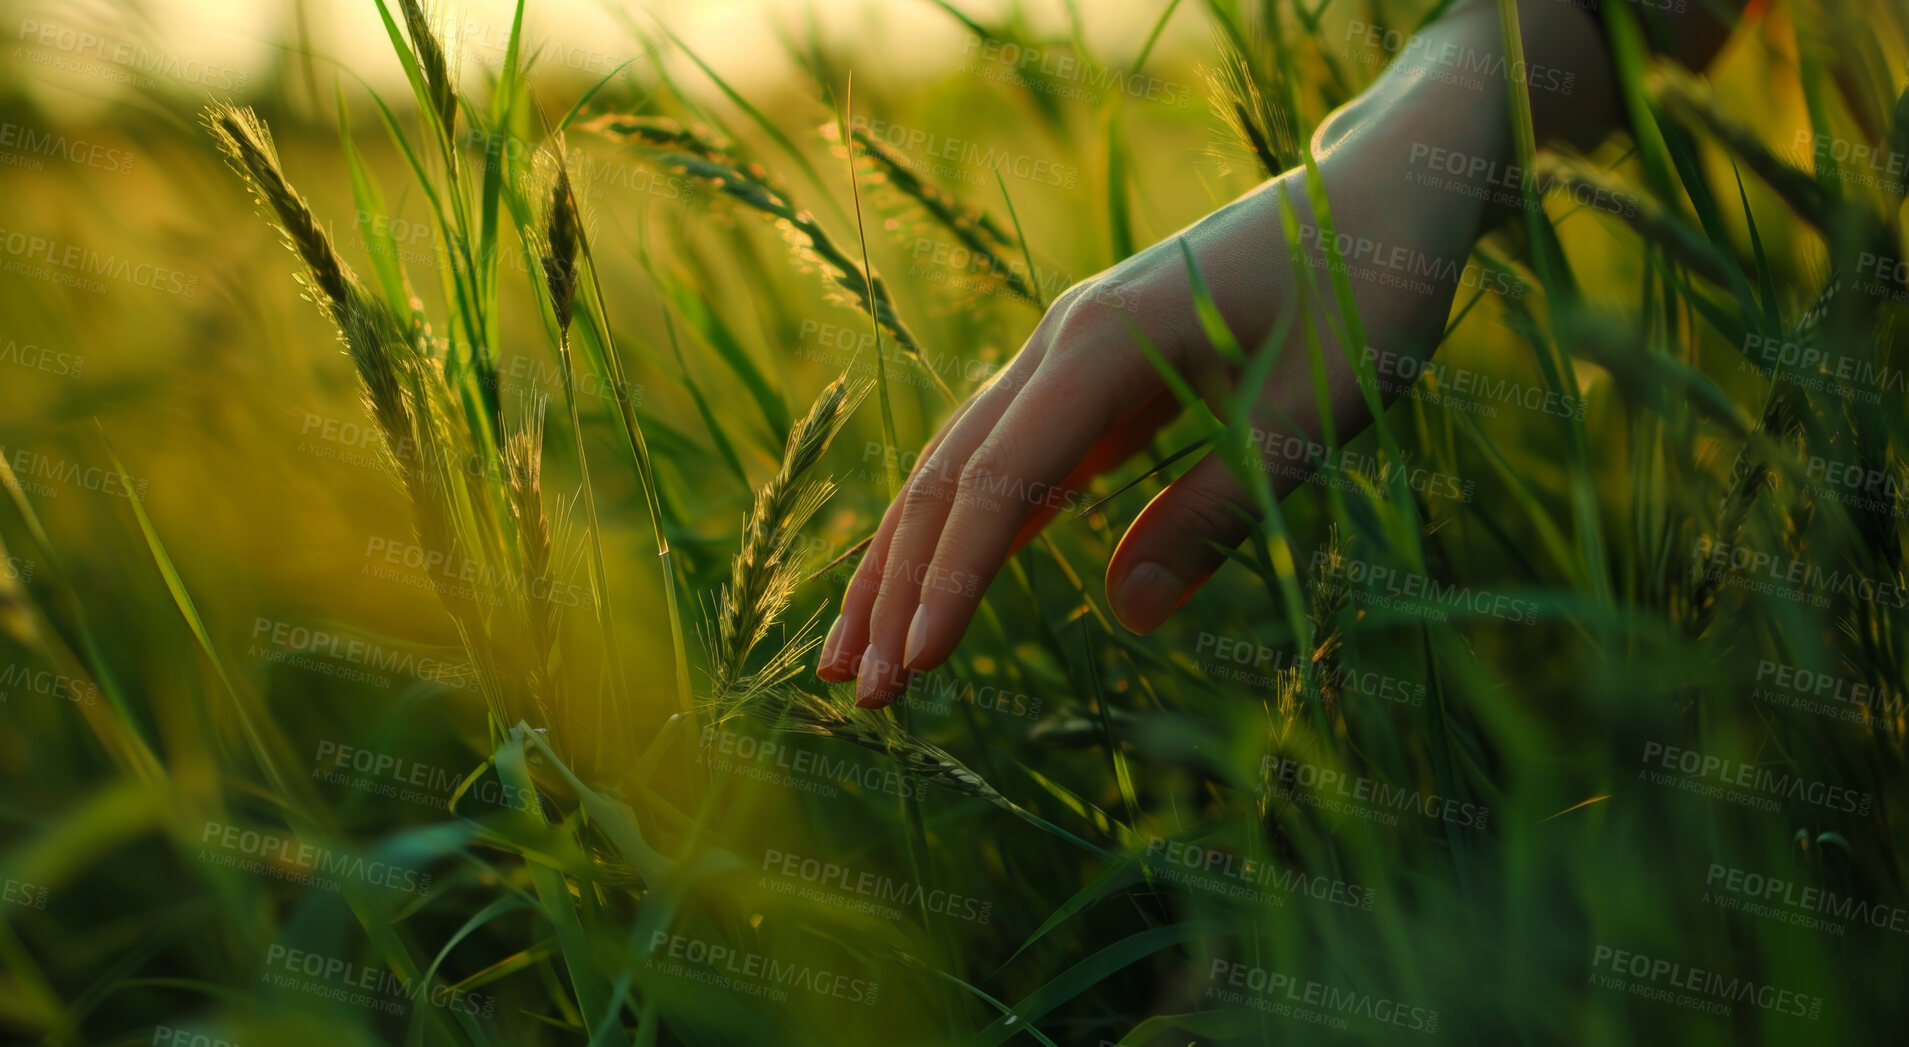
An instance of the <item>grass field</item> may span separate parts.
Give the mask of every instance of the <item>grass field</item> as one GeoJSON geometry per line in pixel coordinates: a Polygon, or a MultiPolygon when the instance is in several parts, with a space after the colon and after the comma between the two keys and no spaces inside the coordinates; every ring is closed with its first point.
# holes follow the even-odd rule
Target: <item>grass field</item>
{"type": "Polygon", "coordinates": [[[1528,215],[1479,244],[1431,369],[1374,349],[1357,363],[1396,403],[1314,475],[1164,629],[1139,638],[1114,623],[1100,577],[1116,540],[1197,439],[1243,448],[1243,422],[1195,410],[1076,502],[996,580],[958,653],[887,710],[866,713],[809,671],[865,537],[949,408],[1008,362],[1056,295],[1300,161],[1314,126],[1389,63],[1436,5],[1400,1],[884,2],[861,23],[783,6],[492,5],[435,13],[401,0],[287,4],[270,47],[234,59],[137,3],[0,5],[0,450],[0,1036],[6,1043],[171,1045],[1603,1043],[1884,1044],[1909,1024],[1909,784],[1905,780],[1905,358],[1893,338],[1909,294],[1898,218],[1909,173],[1909,25],[1899,5],[1838,0],[1762,4],[1702,80],[1646,56],[1628,7],[1605,13],[1633,127],[1588,156],[1535,158],[1528,215]],[[348,12],[378,46],[335,50],[322,30],[348,12]],[[742,19],[773,51],[722,48],[721,18],[742,19]]]}

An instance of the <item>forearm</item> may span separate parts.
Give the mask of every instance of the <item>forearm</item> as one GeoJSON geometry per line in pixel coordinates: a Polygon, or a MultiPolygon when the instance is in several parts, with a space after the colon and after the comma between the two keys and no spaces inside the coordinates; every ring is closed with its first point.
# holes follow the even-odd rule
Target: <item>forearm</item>
{"type": "Polygon", "coordinates": [[[1443,17],[1414,37],[1380,36],[1351,26],[1349,46],[1378,46],[1397,55],[1372,86],[1321,124],[1312,147],[1323,164],[1335,168],[1334,198],[1393,200],[1398,208],[1422,209],[1445,227],[1434,231],[1440,242],[1475,239],[1492,215],[1486,201],[1518,195],[1520,173],[1514,165],[1510,90],[1523,85],[1530,102],[1534,136],[1540,144],[1560,139],[1583,149],[1595,145],[1614,128],[1621,114],[1608,55],[1596,14],[1559,0],[1522,0],[1519,5],[1522,65],[1505,44],[1497,0],[1459,0],[1443,17]]]}
{"type": "MultiPolygon", "coordinates": [[[[1443,17],[1415,37],[1379,36],[1354,24],[1346,39],[1347,48],[1374,47],[1394,55],[1386,70],[1362,96],[1337,111],[1320,127],[1313,144],[1332,211],[1340,267],[1364,319],[1365,345],[1340,348],[1337,324],[1320,324],[1333,412],[1342,438],[1370,420],[1350,357],[1378,353],[1381,359],[1424,359],[1434,350],[1460,286],[1517,294],[1523,292],[1467,263],[1473,244],[1486,229],[1525,206],[1528,174],[1517,155],[1512,129],[1511,88],[1525,87],[1537,143],[1564,142],[1589,150],[1618,127],[1624,115],[1600,15],[1562,0],[1518,0],[1521,61],[1506,47],[1498,0],[1459,0],[1443,17]]],[[[1269,388],[1287,431],[1316,440],[1321,430],[1303,353],[1290,353],[1277,364],[1269,388]]],[[[1273,180],[1234,206],[1260,227],[1278,229],[1278,194],[1298,187],[1292,176],[1273,180]]],[[[1305,200],[1295,197],[1319,292],[1331,296],[1323,239],[1305,200]]],[[[1707,61],[1721,39],[1712,21],[1687,18],[1679,59],[1707,61]]],[[[1391,401],[1406,384],[1401,375],[1379,375],[1382,400],[1391,401]]],[[[1234,278],[1242,290],[1253,276],[1249,271],[1234,278]]],[[[1283,250],[1283,239],[1275,236],[1269,247],[1283,250]]]]}

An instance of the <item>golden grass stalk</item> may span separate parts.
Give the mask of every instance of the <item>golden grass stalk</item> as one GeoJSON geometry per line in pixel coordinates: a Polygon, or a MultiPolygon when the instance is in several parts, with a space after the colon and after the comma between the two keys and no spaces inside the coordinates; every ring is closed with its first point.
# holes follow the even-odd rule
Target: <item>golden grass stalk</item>
{"type": "MultiPolygon", "coordinates": [[[[951,193],[922,179],[911,167],[907,158],[859,128],[850,128],[849,135],[856,155],[866,160],[872,181],[892,187],[899,195],[915,203],[959,241],[961,245],[986,262],[987,275],[997,277],[1013,296],[1039,306],[1040,298],[1024,278],[1003,255],[1020,245],[981,208],[963,202],[951,193]]],[[[840,146],[840,126],[830,122],[822,127],[824,137],[840,146]]]]}
{"type": "Polygon", "coordinates": [[[1203,67],[1201,73],[1207,87],[1211,110],[1233,140],[1216,150],[1222,162],[1233,163],[1233,149],[1244,148],[1264,177],[1273,177],[1298,164],[1298,154],[1290,121],[1282,109],[1270,103],[1261,88],[1250,58],[1240,51],[1229,35],[1216,28],[1213,33],[1220,60],[1216,67],[1203,67]]]}
{"type": "Polygon", "coordinates": [[[705,133],[692,131],[672,120],[641,116],[605,115],[580,126],[607,138],[642,148],[665,167],[688,175],[771,220],[800,259],[819,268],[831,285],[847,295],[848,304],[873,315],[877,323],[918,363],[945,398],[954,403],[955,396],[935,368],[925,359],[921,344],[901,320],[887,286],[876,273],[867,272],[838,245],[807,210],[797,208],[759,164],[745,164],[727,144],[705,133]]]}
{"type": "MultiPolygon", "coordinates": [[[[584,230],[576,195],[567,171],[562,139],[557,137],[539,162],[547,164],[548,186],[542,226],[525,229],[526,240],[536,253],[558,327],[557,346],[576,459],[582,476],[582,495],[590,537],[591,564],[598,622],[606,654],[619,687],[628,689],[609,601],[607,569],[602,549],[602,534],[584,441],[584,429],[577,393],[575,361],[571,341],[573,311],[580,283],[584,230]]],[[[621,715],[623,703],[604,706],[605,692],[599,688],[596,739],[599,746],[612,726],[610,720],[621,715]]],[[[665,573],[665,587],[674,583],[665,573]]]]}
{"type": "Polygon", "coordinates": [[[407,31],[425,79],[432,104],[445,136],[453,135],[458,104],[453,67],[433,25],[436,20],[418,0],[401,0],[401,8],[407,31]]]}
{"type": "Polygon", "coordinates": [[[301,278],[315,304],[335,323],[364,385],[369,405],[414,499],[425,494],[417,486],[423,481],[415,456],[399,453],[414,437],[413,415],[404,393],[406,379],[402,373],[416,356],[403,332],[403,326],[380,301],[369,295],[351,269],[345,264],[303,197],[286,180],[269,131],[251,110],[216,104],[207,110],[206,123],[228,160],[274,219],[284,241],[306,266],[301,278]]]}
{"type": "Polygon", "coordinates": [[[892,757],[911,775],[990,802],[1021,815],[1026,814],[945,750],[909,733],[886,714],[860,714],[839,701],[805,692],[790,682],[806,669],[809,653],[819,641],[808,622],[759,666],[753,666],[755,653],[780,621],[801,582],[801,564],[791,548],[801,528],[833,491],[832,481],[812,475],[829,445],[866,391],[865,385],[850,389],[845,373],[822,391],[805,417],[793,425],[778,473],[758,489],[728,581],[718,593],[713,623],[705,631],[712,681],[707,703],[713,724],[747,714],[787,731],[839,739],[892,757]]]}
{"type": "Polygon", "coordinates": [[[713,699],[720,717],[759,692],[782,686],[799,667],[799,660],[776,656],[765,669],[750,673],[751,655],[786,610],[801,580],[800,561],[791,555],[791,547],[805,523],[835,489],[831,480],[811,475],[826,448],[845,423],[864,388],[851,390],[844,375],[828,385],[814,402],[809,412],[792,427],[779,471],[757,492],[728,581],[718,593],[715,622],[709,641],[713,677],[713,699]]]}
{"type": "MultiPolygon", "coordinates": [[[[300,279],[314,303],[333,321],[360,376],[370,410],[408,496],[419,542],[452,564],[464,563],[471,545],[460,534],[456,520],[478,502],[453,498],[462,481],[453,439],[438,407],[450,396],[439,363],[418,349],[426,335],[401,321],[382,300],[370,294],[338,254],[331,239],[306,202],[286,178],[268,129],[250,110],[217,103],[206,110],[205,123],[233,167],[273,219],[285,243],[305,264],[300,279]]],[[[488,629],[473,592],[459,586],[433,585],[480,671],[495,713],[509,723],[489,667],[488,629]]]]}
{"type": "Polygon", "coordinates": [[[552,189],[544,237],[539,245],[543,251],[540,260],[560,330],[568,332],[580,276],[579,261],[581,238],[581,222],[574,192],[565,166],[559,165],[552,189]]]}
{"type": "Polygon", "coordinates": [[[507,501],[515,527],[517,551],[525,582],[523,610],[531,655],[527,671],[529,689],[549,725],[549,704],[557,701],[550,667],[554,658],[560,608],[547,598],[552,572],[553,529],[544,507],[541,480],[546,399],[541,393],[528,396],[520,428],[508,438],[503,449],[507,501]]]}

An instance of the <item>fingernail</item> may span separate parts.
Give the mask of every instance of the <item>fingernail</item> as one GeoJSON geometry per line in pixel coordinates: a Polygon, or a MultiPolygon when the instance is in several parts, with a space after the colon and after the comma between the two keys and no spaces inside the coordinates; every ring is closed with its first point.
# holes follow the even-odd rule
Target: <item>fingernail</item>
{"type": "Polygon", "coordinates": [[[879,688],[883,674],[880,667],[880,656],[875,644],[870,643],[863,652],[860,663],[856,694],[856,707],[861,708],[871,708],[874,695],[879,688]]]}
{"type": "Polygon", "coordinates": [[[834,664],[839,654],[839,647],[844,629],[845,617],[839,614],[831,626],[821,652],[818,662],[818,671],[834,664]]]}
{"type": "Polygon", "coordinates": [[[917,607],[906,638],[906,652],[904,658],[904,667],[911,669],[917,668],[916,661],[924,647],[929,629],[928,620],[928,608],[925,603],[917,607]]]}
{"type": "Polygon", "coordinates": [[[1136,634],[1144,635],[1159,627],[1184,599],[1187,591],[1186,583],[1173,573],[1157,563],[1145,562],[1136,566],[1119,585],[1112,601],[1115,614],[1124,626],[1136,634]]]}

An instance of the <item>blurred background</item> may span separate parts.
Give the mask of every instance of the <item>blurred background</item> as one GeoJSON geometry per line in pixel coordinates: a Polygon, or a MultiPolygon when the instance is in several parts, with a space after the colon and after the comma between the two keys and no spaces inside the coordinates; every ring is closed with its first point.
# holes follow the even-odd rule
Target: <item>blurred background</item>
{"type": "MultiPolygon", "coordinates": [[[[1307,660],[1262,574],[1230,568],[1164,632],[1138,640],[1101,619],[1105,557],[1159,480],[1150,479],[1023,555],[957,659],[896,707],[897,724],[942,746],[1047,827],[919,778],[887,754],[747,723],[682,725],[664,576],[639,474],[622,455],[621,402],[642,419],[700,681],[702,635],[756,489],[776,471],[789,425],[845,367],[873,378],[868,316],[766,222],[689,173],[575,125],[562,142],[627,381],[580,375],[573,428],[534,268],[508,233],[498,289],[498,391],[516,418],[549,397],[543,491],[556,519],[563,703],[544,709],[550,760],[511,778],[464,642],[433,586],[493,583],[429,558],[341,340],[293,277],[299,267],[201,124],[211,101],[251,106],[270,127],[287,176],[363,278],[387,237],[435,331],[449,330],[445,239],[399,135],[422,141],[410,84],[374,0],[0,3],[0,446],[18,485],[0,520],[8,571],[0,596],[0,1039],[24,1043],[1045,1043],[1876,1042],[1903,1023],[1902,682],[1892,657],[1853,664],[1842,645],[1896,651],[1900,622],[1733,588],[1727,627],[1688,630],[1687,550],[1716,528],[1741,434],[1581,355],[1561,378],[1529,336],[1547,301],[1515,235],[1492,248],[1534,295],[1461,294],[1440,364],[1511,395],[1405,396],[1389,415],[1411,462],[1441,479],[1406,526],[1429,573],[1536,607],[1532,621],[1322,609],[1350,684],[1325,705],[1288,672],[1307,660]],[[638,871],[595,794],[629,808],[649,841],[688,871],[663,883],[638,871]],[[1685,751],[1805,782],[1706,795],[1685,751]],[[577,449],[589,460],[604,582],[594,581],[577,449]],[[520,833],[451,807],[458,798],[542,820],[520,833]],[[345,141],[385,206],[367,217],[345,141]]],[[[520,29],[531,111],[500,131],[459,120],[459,156],[552,153],[540,130],[570,112],[663,116],[732,140],[847,246],[867,216],[867,249],[937,372],[960,396],[1012,357],[1055,295],[1255,186],[1265,175],[1227,122],[1232,47],[1292,88],[1296,111],[1274,104],[1289,148],[1394,57],[1351,26],[1415,27],[1434,3],[1109,0],[621,3],[530,0],[520,29]],[[834,120],[852,71],[854,116],[923,179],[1014,231],[1032,302],[970,256],[890,179],[864,178],[858,202],[834,120]]],[[[1807,172],[1818,133],[1861,139],[1865,122],[1821,85],[1850,32],[1877,98],[1900,92],[1904,54],[1886,5],[1772,3],[1709,71],[1717,107],[1807,172]]],[[[1615,218],[1551,199],[1548,210],[1586,298],[1619,316],[1616,341],[1679,360],[1755,419],[1772,385],[1713,320],[1662,248],[1615,218]]],[[[1751,274],[1756,309],[1793,326],[1830,269],[1824,240],[1706,140],[1679,173],[1716,193],[1702,234],[1751,274]]],[[[868,401],[826,458],[839,489],[795,545],[806,570],[788,624],[834,613],[849,553],[885,507],[883,430],[868,401]]],[[[1349,488],[1350,512],[1308,485],[1286,503],[1299,563],[1324,549],[1391,563],[1386,498],[1349,488]]],[[[485,107],[511,52],[513,4],[444,4],[435,23],[469,104],[485,107]]],[[[919,447],[948,406],[884,339],[900,447],[919,447]]],[[[1903,396],[1888,303],[1863,330],[1892,449],[1903,396]]],[[[1805,560],[1798,485],[1786,479],[1758,540],[1805,560]]],[[[1615,179],[1642,179],[1622,136],[1588,159],[1615,179]]],[[[1154,464],[1138,460],[1095,488],[1111,496],[1154,464]]]]}

